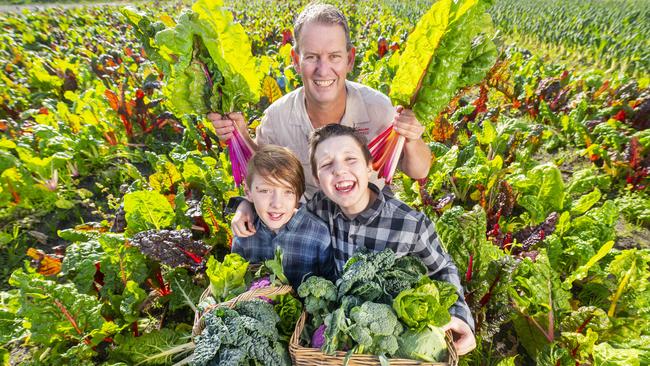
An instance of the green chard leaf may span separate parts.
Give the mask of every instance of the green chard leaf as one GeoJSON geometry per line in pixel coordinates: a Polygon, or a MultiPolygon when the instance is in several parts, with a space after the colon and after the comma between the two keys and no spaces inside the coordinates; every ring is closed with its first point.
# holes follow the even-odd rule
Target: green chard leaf
{"type": "Polygon", "coordinates": [[[132,235],[138,232],[153,229],[159,230],[171,226],[174,221],[175,215],[174,211],[166,197],[154,191],[135,191],[124,196],[124,209],[126,213],[127,228],[127,232],[132,235]]]}
{"type": "Polygon", "coordinates": [[[11,285],[17,287],[20,293],[20,302],[21,306],[17,314],[28,322],[26,326],[29,330],[33,341],[41,344],[50,345],[63,340],[81,342],[90,342],[86,337],[94,330],[102,327],[104,320],[101,315],[102,306],[95,296],[86,295],[78,292],[73,284],[59,284],[53,281],[47,280],[41,275],[37,273],[26,273],[21,269],[14,271],[9,281],[11,285]]]}
{"type": "Polygon", "coordinates": [[[231,12],[224,8],[222,1],[197,0],[190,11],[181,14],[173,28],[164,29],[156,34],[155,39],[162,56],[172,64],[172,72],[167,88],[171,96],[170,100],[175,111],[180,114],[188,114],[203,115],[208,112],[213,111],[224,113],[242,109],[246,103],[255,103],[259,98],[260,83],[256,71],[249,40],[242,26],[234,22],[231,12]]]}
{"type": "Polygon", "coordinates": [[[442,0],[434,3],[427,13],[423,15],[406,42],[406,47],[399,60],[399,66],[390,87],[390,96],[394,103],[412,108],[419,120],[427,125],[444,108],[459,89],[482,80],[496,59],[496,49],[488,37],[479,37],[483,33],[493,34],[492,22],[489,15],[484,12],[488,2],[479,0],[463,0],[456,2],[449,0],[442,0]]]}

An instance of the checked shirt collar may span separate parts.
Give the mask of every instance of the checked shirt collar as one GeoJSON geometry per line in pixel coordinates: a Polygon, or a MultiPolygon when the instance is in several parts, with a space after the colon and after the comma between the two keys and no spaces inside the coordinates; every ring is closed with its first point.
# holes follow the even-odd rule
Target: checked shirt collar
{"type": "Polygon", "coordinates": [[[366,225],[374,221],[380,214],[386,203],[386,198],[382,189],[381,191],[377,186],[372,183],[369,183],[369,187],[376,195],[376,197],[370,205],[364,210],[360,213],[352,220],[346,217],[338,205],[334,205],[334,209],[333,216],[335,220],[341,219],[349,221],[353,221],[360,225],[366,225]]]}

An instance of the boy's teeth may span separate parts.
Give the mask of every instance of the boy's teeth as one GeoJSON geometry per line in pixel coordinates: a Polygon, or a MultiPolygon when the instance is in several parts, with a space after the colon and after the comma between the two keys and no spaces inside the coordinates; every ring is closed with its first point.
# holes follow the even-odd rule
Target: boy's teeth
{"type": "Polygon", "coordinates": [[[349,182],[341,182],[336,184],[335,187],[337,190],[346,191],[344,190],[349,190],[353,187],[354,183],[355,182],[351,182],[347,181],[349,182]]]}
{"type": "Polygon", "coordinates": [[[314,80],[314,83],[318,86],[325,87],[330,85],[335,81],[333,80],[314,80]]]}

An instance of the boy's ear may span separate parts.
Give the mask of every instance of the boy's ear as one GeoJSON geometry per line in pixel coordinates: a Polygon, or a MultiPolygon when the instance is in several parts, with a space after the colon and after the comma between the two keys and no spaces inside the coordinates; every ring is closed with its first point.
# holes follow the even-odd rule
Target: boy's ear
{"type": "Polygon", "coordinates": [[[245,195],[247,200],[252,201],[252,200],[249,188],[246,182],[244,180],[243,184],[245,195]]]}

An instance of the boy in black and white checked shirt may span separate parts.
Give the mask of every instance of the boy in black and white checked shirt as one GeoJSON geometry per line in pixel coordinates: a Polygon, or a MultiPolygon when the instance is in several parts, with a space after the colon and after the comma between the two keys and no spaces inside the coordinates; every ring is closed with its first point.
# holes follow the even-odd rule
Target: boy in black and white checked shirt
{"type": "Polygon", "coordinates": [[[473,334],[474,322],[469,308],[464,300],[464,295],[457,269],[451,258],[444,250],[441,245],[433,223],[427,216],[393,197],[388,191],[379,189],[368,181],[371,157],[363,137],[352,128],[338,124],[332,124],[315,131],[310,139],[310,156],[312,173],[318,182],[321,189],[307,204],[308,209],[328,223],[334,247],[334,257],[339,273],[347,260],[361,247],[378,252],[390,247],[398,256],[409,255],[417,256],[423,260],[428,269],[428,275],[435,279],[451,283],[456,287],[459,298],[450,310],[452,321],[447,327],[455,332],[457,347],[471,350],[476,345],[473,334]]]}

